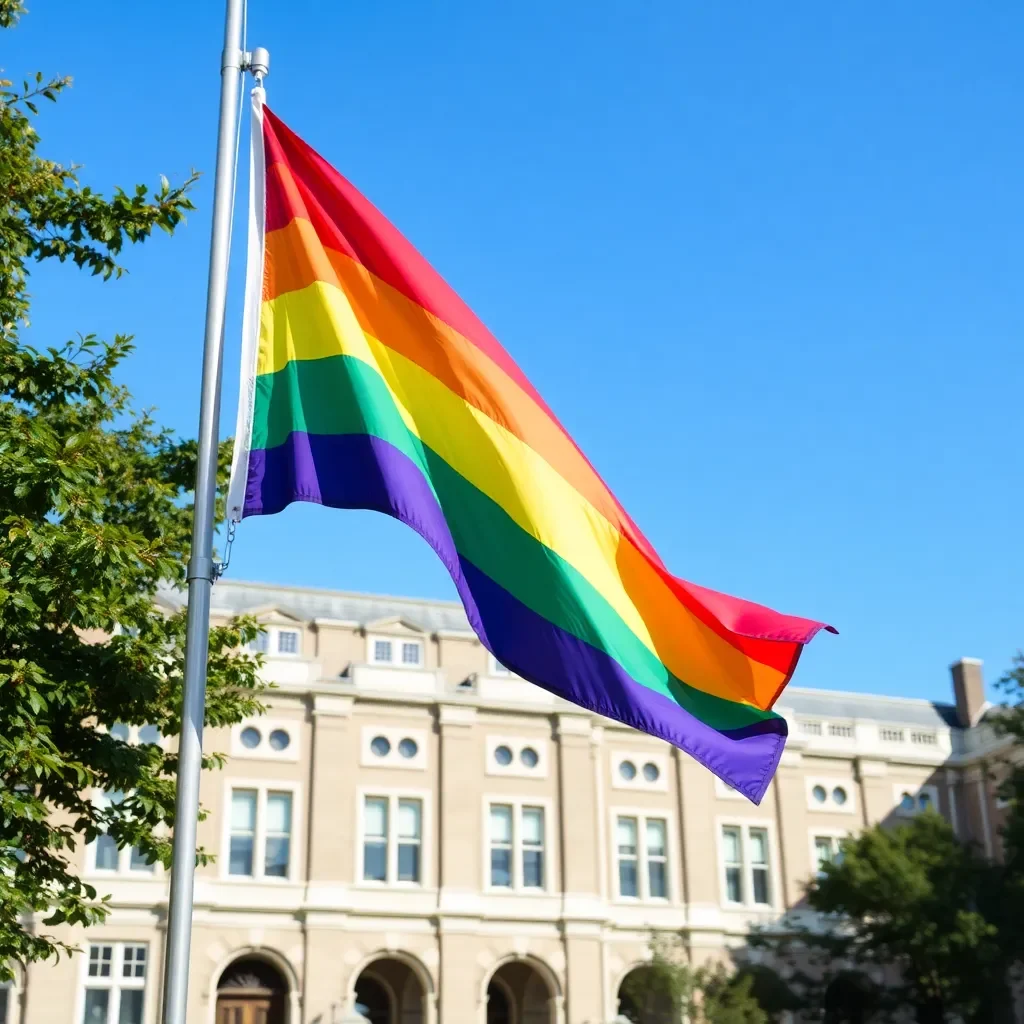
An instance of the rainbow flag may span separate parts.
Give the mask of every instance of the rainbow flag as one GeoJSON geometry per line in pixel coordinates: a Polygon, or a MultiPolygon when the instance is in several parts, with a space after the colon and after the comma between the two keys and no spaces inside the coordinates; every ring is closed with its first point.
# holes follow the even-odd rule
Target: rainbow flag
{"type": "Polygon", "coordinates": [[[823,626],[685,582],[670,572],[507,352],[392,224],[340,174],[264,106],[260,90],[254,93],[249,269],[243,331],[242,389],[229,503],[231,518],[276,514],[294,501],[379,511],[410,525],[429,543],[450,572],[473,628],[484,646],[509,670],[569,701],[662,739],[684,750],[755,803],[761,801],[779,761],[787,733],[785,720],[770,710],[793,672],[802,647],[823,626]]]}

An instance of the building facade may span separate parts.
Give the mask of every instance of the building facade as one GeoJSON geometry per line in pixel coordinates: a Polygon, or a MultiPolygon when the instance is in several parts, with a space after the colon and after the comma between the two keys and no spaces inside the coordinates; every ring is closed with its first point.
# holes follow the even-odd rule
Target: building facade
{"type": "MultiPolygon", "coordinates": [[[[878,821],[900,821],[933,806],[996,857],[1000,812],[983,766],[999,745],[986,724],[980,662],[964,659],[953,666],[954,704],[790,687],[778,707],[792,731],[779,771],[761,806],[754,807],[686,755],[654,739],[575,707],[510,674],[477,642],[459,605],[221,581],[214,590],[214,616],[221,621],[243,612],[259,617],[270,690],[266,715],[229,729],[207,731],[204,747],[228,755],[227,766],[203,778],[200,842],[217,860],[197,871],[189,1011],[191,1024],[332,1024],[367,1019],[377,1024],[605,1024],[618,1015],[621,982],[644,960],[651,930],[687,931],[694,959],[735,959],[751,926],[800,912],[803,886],[844,837],[878,821]]],[[[0,994],[0,1024],[157,1024],[168,886],[166,874],[103,837],[80,852],[82,873],[113,905],[103,926],[64,933],[82,952],[31,968],[0,994]]],[[[115,726],[128,741],[153,741],[153,729],[115,726]]],[[[167,592],[160,600],[176,609],[181,595],[167,592]]]]}

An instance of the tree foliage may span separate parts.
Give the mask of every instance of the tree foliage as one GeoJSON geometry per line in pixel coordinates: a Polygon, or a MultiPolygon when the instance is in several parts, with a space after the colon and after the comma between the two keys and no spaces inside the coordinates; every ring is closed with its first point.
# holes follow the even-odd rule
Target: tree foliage
{"type": "Polygon", "coordinates": [[[707,1024],[768,1024],[769,1016],[759,1005],[753,993],[754,979],[750,974],[729,972],[722,963],[694,967],[687,958],[683,937],[653,934],[650,941],[650,959],[643,965],[630,972],[621,984],[620,995],[625,1016],[635,1024],[680,1024],[685,1021],[707,1024]]]}
{"type": "MultiPolygon", "coordinates": [[[[67,262],[107,279],[120,277],[119,255],[127,244],[145,241],[157,227],[171,235],[192,205],[187,193],[195,177],[174,188],[165,179],[154,194],[143,186],[106,197],[79,183],[75,170],[42,158],[35,126],[39,100],[56,101],[70,80],[37,75],[32,83],[0,82],[0,979],[10,974],[10,964],[50,957],[67,948],[48,927],[97,922],[106,914],[102,895],[80,877],[74,864],[82,846],[106,831],[120,846],[134,846],[147,861],[169,863],[176,755],[158,743],[129,744],[108,731],[116,723],[156,725],[165,738],[179,733],[185,626],[183,615],[163,615],[153,603],[159,584],[181,584],[188,551],[196,449],[133,408],[127,390],[114,380],[118,365],[133,351],[130,337],[118,336],[108,343],[89,335],[37,352],[19,336],[30,315],[30,266],[44,260],[67,262]],[[102,806],[90,798],[97,789],[123,795],[102,806]]],[[[258,659],[240,651],[257,631],[254,622],[244,620],[211,631],[207,724],[225,726],[259,710],[258,659]]],[[[11,28],[24,10],[18,0],[0,0],[0,28],[11,28]]]]}
{"type": "MultiPolygon", "coordinates": [[[[940,1023],[958,1013],[965,1021],[997,1021],[1004,1010],[1007,974],[1015,957],[1005,944],[1005,915],[999,903],[1005,880],[1002,867],[985,861],[974,848],[959,841],[948,823],[931,810],[896,828],[876,826],[845,842],[841,862],[828,865],[808,889],[807,902],[822,918],[792,935],[761,934],[753,944],[770,947],[777,958],[807,970],[802,976],[810,1005],[824,1005],[823,992],[840,974],[850,980],[850,964],[861,977],[868,971],[887,977],[879,997],[881,1010],[911,1009],[922,1024],[940,1023]]],[[[865,1001],[873,997],[865,988],[865,1001]]]]}

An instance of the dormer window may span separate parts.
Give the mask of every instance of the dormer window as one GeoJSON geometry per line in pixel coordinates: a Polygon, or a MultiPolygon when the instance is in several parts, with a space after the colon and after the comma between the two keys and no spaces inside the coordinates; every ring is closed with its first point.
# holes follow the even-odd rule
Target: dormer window
{"type": "Polygon", "coordinates": [[[407,668],[419,668],[423,666],[424,660],[423,642],[419,640],[395,639],[381,637],[369,638],[368,650],[370,663],[376,665],[390,665],[407,668]]]}
{"type": "Polygon", "coordinates": [[[295,655],[299,653],[299,634],[298,630],[282,629],[277,630],[277,650],[278,654],[295,655]]]}
{"type": "Polygon", "coordinates": [[[296,628],[272,626],[268,625],[263,627],[257,635],[248,645],[248,650],[253,653],[276,656],[293,657],[301,655],[301,631],[296,628]]]}

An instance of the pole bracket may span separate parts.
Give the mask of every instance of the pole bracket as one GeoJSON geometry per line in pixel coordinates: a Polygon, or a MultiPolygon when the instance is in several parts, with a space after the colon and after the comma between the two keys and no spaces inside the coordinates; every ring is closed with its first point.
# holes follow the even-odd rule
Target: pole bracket
{"type": "Polygon", "coordinates": [[[247,51],[241,54],[240,70],[248,70],[259,83],[264,77],[269,74],[270,56],[268,50],[262,47],[257,47],[251,51],[247,51]]]}
{"type": "Polygon", "coordinates": [[[208,556],[192,556],[187,564],[186,571],[186,579],[188,583],[196,579],[201,580],[205,580],[212,583],[215,578],[215,566],[212,558],[208,556]]]}

